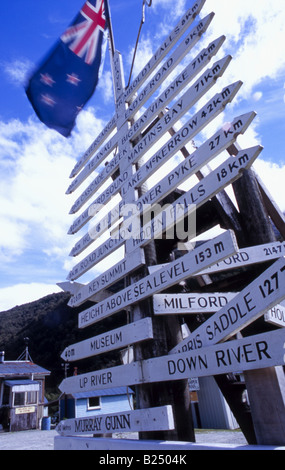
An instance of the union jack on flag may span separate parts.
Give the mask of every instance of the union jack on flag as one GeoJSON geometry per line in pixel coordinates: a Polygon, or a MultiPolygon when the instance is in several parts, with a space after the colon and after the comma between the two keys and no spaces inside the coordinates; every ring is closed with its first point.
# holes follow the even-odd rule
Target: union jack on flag
{"type": "Polygon", "coordinates": [[[73,129],[78,114],[95,91],[98,82],[100,69],[102,60],[103,40],[108,23],[109,14],[108,5],[108,0],[87,0],[71,25],[62,35],[52,51],[30,78],[26,91],[28,97],[39,119],[49,127],[68,137],[73,129]]]}
{"type": "Polygon", "coordinates": [[[61,39],[64,43],[69,44],[69,48],[77,55],[82,58],[85,57],[85,62],[88,64],[92,64],[95,58],[100,35],[100,31],[104,32],[106,24],[105,9],[105,4],[104,0],[97,0],[94,6],[90,1],[86,2],[80,12],[84,20],[69,27],[61,37],[61,39]]]}

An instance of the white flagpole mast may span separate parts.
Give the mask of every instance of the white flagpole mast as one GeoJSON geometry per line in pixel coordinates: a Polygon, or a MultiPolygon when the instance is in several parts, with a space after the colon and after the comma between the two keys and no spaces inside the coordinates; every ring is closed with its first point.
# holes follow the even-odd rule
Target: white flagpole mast
{"type": "Polygon", "coordinates": [[[109,39],[110,51],[113,59],[115,52],[115,45],[113,31],[111,15],[109,0],[105,0],[107,7],[108,12],[107,16],[107,20],[109,32],[109,39]]]}

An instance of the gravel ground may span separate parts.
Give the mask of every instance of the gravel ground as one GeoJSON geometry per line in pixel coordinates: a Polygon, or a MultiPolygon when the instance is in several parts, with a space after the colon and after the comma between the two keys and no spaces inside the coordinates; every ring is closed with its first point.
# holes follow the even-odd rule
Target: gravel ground
{"type": "MultiPolygon", "coordinates": [[[[54,429],[50,431],[26,431],[15,433],[0,433],[0,450],[54,450],[54,437],[58,435],[54,429]]],[[[240,445],[246,445],[247,443],[242,433],[238,431],[224,431],[210,430],[212,431],[204,430],[200,430],[196,432],[196,442],[199,443],[235,444],[240,445]]]]}

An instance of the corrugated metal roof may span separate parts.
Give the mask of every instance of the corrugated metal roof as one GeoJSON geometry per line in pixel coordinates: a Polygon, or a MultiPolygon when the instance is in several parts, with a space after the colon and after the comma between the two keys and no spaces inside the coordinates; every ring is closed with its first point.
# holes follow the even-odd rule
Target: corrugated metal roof
{"type": "MultiPolygon", "coordinates": [[[[98,397],[107,396],[111,396],[126,395],[127,393],[127,387],[117,387],[109,389],[95,391],[91,392],[84,392],[76,393],[72,394],[73,397],[77,399],[83,398],[98,397]]],[[[134,391],[130,388],[128,388],[128,393],[130,394],[134,394],[134,391]]]]}
{"type": "Polygon", "coordinates": [[[0,363],[0,377],[14,376],[18,376],[34,374],[45,375],[50,375],[51,372],[31,362],[25,361],[5,361],[4,363],[0,363]]]}

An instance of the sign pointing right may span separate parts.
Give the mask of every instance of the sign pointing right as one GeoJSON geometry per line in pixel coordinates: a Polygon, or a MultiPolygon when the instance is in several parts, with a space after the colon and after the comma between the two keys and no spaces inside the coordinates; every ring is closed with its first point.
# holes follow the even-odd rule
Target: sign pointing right
{"type": "Polygon", "coordinates": [[[171,350],[169,354],[173,354],[186,351],[203,348],[210,345],[225,341],[269,310],[269,309],[285,299],[285,259],[281,258],[249,285],[229,303],[210,318],[199,327],[188,337],[171,350]]]}

